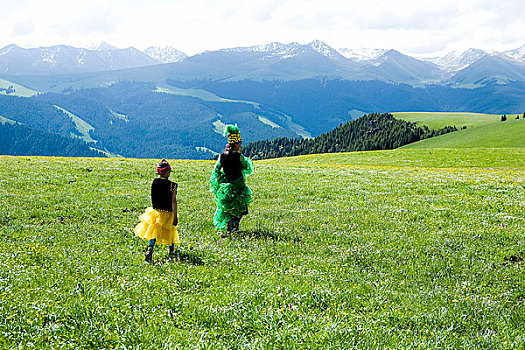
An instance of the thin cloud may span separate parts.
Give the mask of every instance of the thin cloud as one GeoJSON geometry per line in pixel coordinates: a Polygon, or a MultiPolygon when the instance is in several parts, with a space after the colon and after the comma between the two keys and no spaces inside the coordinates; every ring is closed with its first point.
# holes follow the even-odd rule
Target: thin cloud
{"type": "Polygon", "coordinates": [[[16,43],[21,46],[39,46],[59,44],[82,46],[103,40],[118,47],[134,46],[143,49],[152,45],[170,45],[189,54],[226,47],[246,46],[277,41],[287,43],[294,41],[304,43],[319,39],[334,47],[356,48],[360,47],[391,48],[407,53],[429,53],[453,49],[466,49],[473,47],[489,50],[508,49],[524,45],[525,28],[522,24],[525,8],[519,0],[494,1],[490,0],[401,0],[397,1],[375,0],[362,1],[358,0],[254,0],[250,1],[240,0],[158,0],[154,1],[136,0],[43,1],[39,0],[20,0],[3,4],[0,20],[6,30],[0,32],[0,46],[16,43]]]}
{"type": "Polygon", "coordinates": [[[29,35],[35,32],[35,27],[34,23],[28,20],[24,21],[17,21],[13,23],[11,31],[11,36],[14,37],[29,35]]]}

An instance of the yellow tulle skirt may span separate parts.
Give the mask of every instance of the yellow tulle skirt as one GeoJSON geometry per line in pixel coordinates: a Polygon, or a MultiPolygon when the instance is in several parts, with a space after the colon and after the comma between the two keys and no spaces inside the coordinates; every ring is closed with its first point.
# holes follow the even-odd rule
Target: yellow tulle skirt
{"type": "Polygon", "coordinates": [[[173,212],[169,212],[161,211],[148,207],[143,214],[139,216],[140,223],[134,228],[135,235],[141,238],[148,240],[155,238],[157,244],[169,245],[173,244],[180,244],[177,230],[177,226],[173,226],[173,222],[174,216],[173,212]]]}

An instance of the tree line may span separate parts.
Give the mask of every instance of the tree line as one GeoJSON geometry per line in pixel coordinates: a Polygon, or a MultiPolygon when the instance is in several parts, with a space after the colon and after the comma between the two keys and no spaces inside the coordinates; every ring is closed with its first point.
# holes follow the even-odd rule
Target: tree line
{"type": "Polygon", "coordinates": [[[396,119],[392,114],[386,113],[380,114],[372,113],[343,124],[328,132],[311,139],[287,138],[278,138],[272,141],[267,140],[252,142],[243,147],[243,154],[255,160],[271,158],[294,156],[310,154],[392,149],[417,141],[458,130],[455,126],[449,126],[436,130],[430,129],[426,126],[418,126],[414,123],[396,119]]]}
{"type": "Polygon", "coordinates": [[[0,154],[5,155],[10,155],[55,156],[80,157],[103,157],[104,154],[91,149],[86,143],[78,139],[74,139],[56,134],[34,129],[23,125],[15,124],[13,125],[5,123],[0,125],[0,135],[3,135],[0,139],[0,154]]]}

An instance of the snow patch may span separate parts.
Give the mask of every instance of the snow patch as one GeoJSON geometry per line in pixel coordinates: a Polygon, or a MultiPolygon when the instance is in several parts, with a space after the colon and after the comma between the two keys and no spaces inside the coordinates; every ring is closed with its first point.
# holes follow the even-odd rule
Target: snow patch
{"type": "Polygon", "coordinates": [[[52,64],[56,64],[56,61],[55,56],[56,52],[54,51],[49,51],[46,50],[42,51],[42,61],[52,64]]]}
{"type": "Polygon", "coordinates": [[[315,40],[308,45],[317,52],[323,55],[324,56],[331,58],[336,58],[336,57],[341,54],[323,42],[319,41],[320,40],[315,40]]]}
{"type": "Polygon", "coordinates": [[[187,55],[183,52],[176,49],[170,46],[154,46],[148,48],[143,52],[160,63],[173,63],[180,62],[186,59],[187,55]]]}
{"type": "Polygon", "coordinates": [[[358,62],[369,61],[376,59],[381,56],[385,54],[388,50],[384,49],[377,49],[361,48],[357,49],[339,48],[339,53],[345,57],[358,62]]]}
{"type": "Polygon", "coordinates": [[[475,49],[471,49],[464,51],[452,51],[443,56],[434,57],[426,58],[419,58],[422,60],[427,61],[433,63],[437,65],[443,69],[450,72],[458,71],[465,68],[487,55],[489,54],[483,50],[475,49]]]}
{"type": "Polygon", "coordinates": [[[504,51],[502,53],[507,56],[517,60],[524,61],[525,61],[525,45],[522,46],[516,49],[504,51]]]}
{"type": "Polygon", "coordinates": [[[87,48],[88,50],[97,51],[109,51],[118,50],[118,48],[109,44],[105,42],[98,42],[100,43],[95,43],[88,46],[87,48]]]}

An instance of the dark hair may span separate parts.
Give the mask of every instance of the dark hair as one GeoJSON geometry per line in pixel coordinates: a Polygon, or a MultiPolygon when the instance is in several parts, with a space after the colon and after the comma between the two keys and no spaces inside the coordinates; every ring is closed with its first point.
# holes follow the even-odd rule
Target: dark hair
{"type": "Polygon", "coordinates": [[[158,163],[157,168],[162,168],[166,167],[170,165],[166,159],[163,159],[162,161],[158,163]]]}
{"type": "Polygon", "coordinates": [[[229,154],[233,151],[235,147],[241,144],[241,142],[237,142],[235,143],[229,143],[227,144],[225,149],[224,149],[223,153],[229,154]]]}
{"type": "Polygon", "coordinates": [[[164,159],[161,162],[160,161],[156,167],[157,174],[161,175],[171,170],[171,167],[168,161],[164,159]]]}

